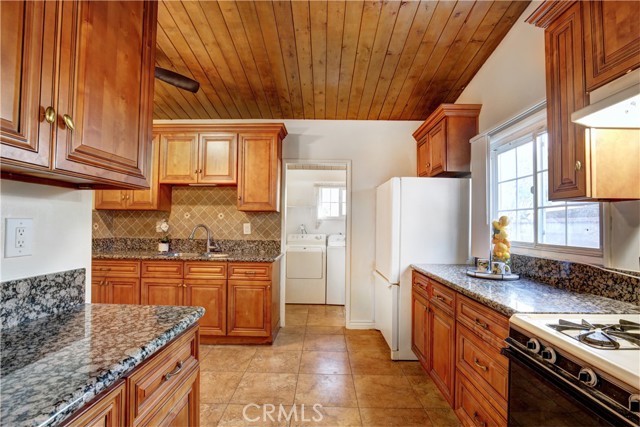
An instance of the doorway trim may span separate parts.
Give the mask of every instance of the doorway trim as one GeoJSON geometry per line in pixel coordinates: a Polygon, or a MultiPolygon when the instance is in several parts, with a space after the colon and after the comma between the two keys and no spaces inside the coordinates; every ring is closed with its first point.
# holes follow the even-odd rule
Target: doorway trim
{"type": "Polygon", "coordinates": [[[352,207],[352,160],[286,159],[282,159],[282,166],[281,207],[281,251],[284,255],[282,258],[280,274],[281,292],[281,302],[280,311],[281,327],[286,326],[285,310],[286,302],[286,240],[287,198],[287,177],[288,165],[300,165],[319,164],[333,166],[346,166],[346,188],[347,208],[345,226],[346,237],[345,258],[345,324],[347,328],[350,323],[351,267],[351,250],[352,244],[351,240],[352,233],[351,229],[352,207]]]}

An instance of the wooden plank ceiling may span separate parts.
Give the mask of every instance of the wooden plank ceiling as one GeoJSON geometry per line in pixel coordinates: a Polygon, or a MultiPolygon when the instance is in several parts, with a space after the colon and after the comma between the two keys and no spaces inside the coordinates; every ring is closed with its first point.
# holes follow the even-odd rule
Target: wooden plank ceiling
{"type": "Polygon", "coordinates": [[[193,94],[156,80],[154,119],[257,119],[261,118],[407,120],[423,120],[441,103],[455,101],[466,85],[493,51],[529,3],[525,1],[314,1],[165,1],[160,3],[157,42],[157,65],[191,77],[201,83],[200,92],[193,94]]]}

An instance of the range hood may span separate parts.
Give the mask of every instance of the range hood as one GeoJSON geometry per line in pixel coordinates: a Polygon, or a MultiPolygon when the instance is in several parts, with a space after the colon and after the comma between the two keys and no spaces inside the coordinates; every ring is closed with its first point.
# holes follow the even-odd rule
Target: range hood
{"type": "Polygon", "coordinates": [[[572,122],[591,128],[640,128],[640,68],[590,93],[590,105],[571,114],[572,122]]]}

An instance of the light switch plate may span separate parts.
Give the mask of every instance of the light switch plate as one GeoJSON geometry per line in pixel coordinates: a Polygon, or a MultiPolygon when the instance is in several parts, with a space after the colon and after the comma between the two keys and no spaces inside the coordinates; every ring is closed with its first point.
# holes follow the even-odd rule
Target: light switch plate
{"type": "Polygon", "coordinates": [[[251,223],[244,223],[243,226],[243,233],[246,235],[251,234],[251,223]]]}
{"type": "Polygon", "coordinates": [[[33,218],[6,218],[5,229],[5,245],[4,258],[27,256],[32,255],[33,227],[33,218]]]}

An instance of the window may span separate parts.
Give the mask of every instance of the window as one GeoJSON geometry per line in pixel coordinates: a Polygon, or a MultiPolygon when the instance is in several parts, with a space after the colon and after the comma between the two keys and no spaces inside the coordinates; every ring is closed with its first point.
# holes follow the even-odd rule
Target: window
{"type": "Polygon", "coordinates": [[[510,239],[515,246],[524,246],[542,249],[554,249],[566,252],[586,252],[594,254],[601,251],[601,207],[599,203],[585,202],[553,202],[548,200],[548,142],[546,129],[539,125],[498,139],[492,146],[491,160],[492,166],[492,208],[494,219],[506,214],[510,220],[509,231],[510,239]]]}
{"type": "Polygon", "coordinates": [[[318,189],[318,219],[338,219],[346,217],[346,188],[343,186],[320,186],[318,189]]]}

